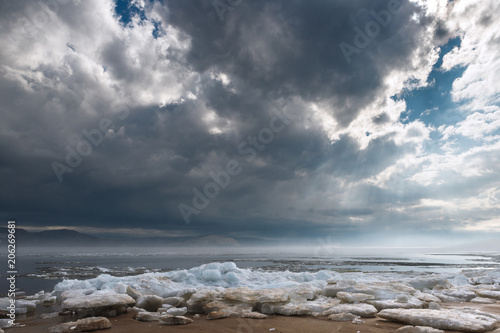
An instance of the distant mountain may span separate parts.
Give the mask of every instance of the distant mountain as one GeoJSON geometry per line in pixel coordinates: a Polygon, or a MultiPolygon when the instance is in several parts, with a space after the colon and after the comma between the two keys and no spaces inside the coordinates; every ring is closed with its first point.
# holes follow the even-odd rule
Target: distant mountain
{"type": "MultiPolygon", "coordinates": [[[[208,235],[196,237],[159,237],[139,238],[117,239],[106,239],[67,229],[49,230],[38,232],[30,232],[21,228],[16,228],[16,244],[25,247],[47,247],[51,246],[80,247],[85,247],[89,246],[96,247],[118,247],[122,246],[149,247],[178,247],[227,247],[240,246],[240,244],[235,238],[219,235],[208,235]]],[[[0,228],[0,244],[6,244],[8,232],[6,227],[0,228]]]]}
{"type": "MultiPolygon", "coordinates": [[[[38,232],[29,232],[21,228],[16,228],[16,244],[23,246],[56,246],[60,245],[69,246],[91,246],[100,244],[104,240],[90,235],[67,229],[49,230],[38,232]]],[[[2,242],[6,241],[7,235],[7,228],[0,228],[0,238],[2,242]]]]}
{"type": "Polygon", "coordinates": [[[235,239],[231,237],[216,235],[206,235],[208,236],[195,237],[178,244],[184,246],[193,246],[206,247],[210,246],[225,247],[240,246],[239,242],[235,239]]]}
{"type": "Polygon", "coordinates": [[[52,241],[58,241],[62,240],[71,241],[81,241],[92,242],[100,240],[97,237],[82,233],[73,230],[65,229],[60,229],[56,230],[52,230],[42,231],[35,234],[33,232],[32,234],[45,240],[52,241]]]}
{"type": "Polygon", "coordinates": [[[262,246],[267,246],[276,245],[276,241],[262,239],[258,238],[242,237],[235,237],[236,241],[242,246],[257,246],[255,245],[262,246]]]}

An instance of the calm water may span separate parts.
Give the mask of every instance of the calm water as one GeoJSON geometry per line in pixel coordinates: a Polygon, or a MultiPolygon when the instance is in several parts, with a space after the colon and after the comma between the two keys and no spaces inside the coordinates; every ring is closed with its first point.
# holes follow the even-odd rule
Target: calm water
{"type": "MultiPolygon", "coordinates": [[[[435,249],[378,249],[330,248],[246,248],[200,249],[178,248],[173,249],[139,248],[133,251],[120,249],[66,249],[63,253],[59,250],[26,250],[17,254],[17,268],[18,272],[17,287],[30,295],[41,290],[52,291],[55,284],[63,279],[85,279],[92,278],[104,273],[119,276],[140,274],[146,272],[166,271],[180,269],[187,269],[211,262],[234,261],[239,268],[252,268],[264,270],[316,271],[324,269],[345,272],[357,271],[362,272],[400,272],[406,274],[414,272],[430,272],[455,274],[464,269],[489,268],[500,268],[500,253],[490,252],[443,253],[435,249]]],[[[7,289],[7,282],[5,277],[7,257],[3,255],[0,259],[2,263],[0,294],[5,296],[7,289]]]]}

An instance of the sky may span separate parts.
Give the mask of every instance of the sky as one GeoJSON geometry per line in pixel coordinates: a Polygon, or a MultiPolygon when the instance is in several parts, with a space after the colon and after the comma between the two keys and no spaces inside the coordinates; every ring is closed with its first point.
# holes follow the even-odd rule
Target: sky
{"type": "Polygon", "coordinates": [[[416,244],[435,245],[494,238],[500,236],[500,56],[499,2],[495,0],[382,0],[330,1],[268,0],[171,0],[52,0],[30,1],[0,1],[0,219],[15,219],[19,225],[33,231],[64,228],[100,235],[147,236],[194,236],[212,234],[290,242],[302,239],[336,243],[395,245],[416,244]]]}

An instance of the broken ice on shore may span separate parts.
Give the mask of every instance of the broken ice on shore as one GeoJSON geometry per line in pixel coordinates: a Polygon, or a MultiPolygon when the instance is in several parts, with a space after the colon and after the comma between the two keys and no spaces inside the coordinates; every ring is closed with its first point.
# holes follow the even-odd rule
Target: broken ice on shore
{"type": "Polygon", "coordinates": [[[458,274],[418,273],[341,273],[331,270],[322,270],[315,272],[265,271],[257,269],[239,268],[232,262],[215,262],[187,269],[119,277],[103,274],[95,278],[86,280],[68,279],[57,284],[53,292],[40,295],[39,301],[56,297],[61,304],[63,311],[72,311],[81,317],[90,316],[113,316],[126,311],[135,311],[137,320],[176,324],[185,324],[191,321],[183,315],[206,314],[208,319],[217,319],[233,316],[262,319],[269,315],[298,315],[325,316],[332,320],[346,320],[350,318],[357,323],[363,322],[360,318],[377,317],[411,325],[476,332],[488,331],[496,327],[500,319],[500,315],[468,309],[467,304],[473,305],[478,303],[494,305],[500,298],[500,269],[489,269],[465,270],[458,274]],[[443,303],[463,303],[463,308],[440,310],[443,303]]]}

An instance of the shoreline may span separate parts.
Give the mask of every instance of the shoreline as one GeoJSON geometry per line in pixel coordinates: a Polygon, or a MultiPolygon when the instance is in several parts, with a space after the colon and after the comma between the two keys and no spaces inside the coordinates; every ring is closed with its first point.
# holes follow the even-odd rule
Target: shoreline
{"type": "MultiPolygon", "coordinates": [[[[389,332],[408,325],[429,326],[437,329],[460,330],[471,332],[488,332],[500,327],[500,270],[464,270],[459,274],[420,274],[339,272],[322,270],[317,272],[266,271],[258,269],[238,268],[234,262],[213,262],[185,270],[146,273],[132,276],[116,276],[101,274],[96,278],[84,280],[68,279],[60,283],[49,293],[42,292],[29,296],[21,296],[16,300],[17,324],[15,332],[49,332],[49,326],[71,322],[63,332],[73,332],[73,325],[93,325],[114,333],[147,332],[155,333],[164,331],[168,323],[172,332],[195,332],[204,331],[229,332],[389,332]],[[72,323],[84,317],[94,317],[77,323],[72,323]],[[180,323],[187,325],[173,326],[180,323]]],[[[8,305],[9,299],[3,298],[0,302],[3,309],[8,305]]]]}
{"type": "MultiPolygon", "coordinates": [[[[211,320],[207,320],[205,314],[198,317],[191,315],[185,315],[194,320],[191,324],[183,325],[163,325],[157,322],[142,322],[134,319],[135,312],[131,311],[124,314],[108,318],[113,326],[108,329],[94,331],[98,332],[121,333],[134,333],[138,332],[145,333],[176,332],[190,333],[195,332],[216,332],[257,333],[264,332],[287,333],[311,333],[330,332],[355,333],[359,332],[368,333],[395,332],[397,329],[408,325],[388,321],[377,317],[373,318],[362,318],[366,322],[362,324],[354,324],[350,322],[337,322],[330,320],[326,317],[269,315],[267,319],[254,319],[235,317],[211,320]]],[[[19,325],[25,325],[24,327],[6,328],[5,332],[25,333],[40,332],[49,332],[49,327],[61,323],[76,320],[74,316],[61,316],[42,319],[38,314],[15,321],[19,325]]],[[[495,304],[455,303],[442,303],[443,309],[462,309],[466,307],[483,311],[500,314],[500,302],[495,304]]],[[[448,333],[458,333],[462,331],[444,330],[448,333]]],[[[500,324],[496,324],[499,329],[500,324]]]]}

